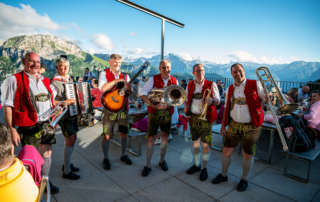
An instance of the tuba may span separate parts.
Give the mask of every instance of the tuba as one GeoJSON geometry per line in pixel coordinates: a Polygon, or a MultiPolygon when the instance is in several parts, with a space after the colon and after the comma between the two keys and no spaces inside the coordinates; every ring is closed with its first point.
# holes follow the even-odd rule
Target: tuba
{"type": "Polygon", "coordinates": [[[206,101],[209,96],[210,98],[211,91],[210,89],[206,89],[204,93],[203,100],[202,98],[203,107],[203,111],[200,116],[199,119],[207,121],[206,114],[207,116],[208,103],[206,101]]]}
{"type": "Polygon", "coordinates": [[[186,93],[184,89],[180,86],[176,85],[171,85],[163,89],[159,89],[157,88],[153,89],[149,92],[147,96],[151,103],[155,105],[162,103],[171,106],[178,106],[184,104],[186,97],[186,93]]]}
{"type": "Polygon", "coordinates": [[[296,109],[298,105],[296,104],[290,104],[288,100],[286,98],[282,93],[274,80],[268,68],[266,67],[260,67],[256,69],[256,74],[258,78],[261,83],[264,90],[264,93],[268,96],[267,105],[271,112],[276,125],[277,130],[283,147],[283,149],[286,153],[288,151],[288,147],[277,117],[277,114],[280,115],[291,113],[296,109]],[[276,111],[272,105],[271,100],[269,95],[270,91],[273,87],[276,91],[277,96],[280,100],[280,106],[276,111]]]}

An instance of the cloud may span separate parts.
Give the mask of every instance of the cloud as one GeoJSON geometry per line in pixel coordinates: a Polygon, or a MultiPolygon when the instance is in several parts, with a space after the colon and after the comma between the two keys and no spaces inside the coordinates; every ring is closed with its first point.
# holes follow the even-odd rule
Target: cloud
{"type": "Polygon", "coordinates": [[[0,35],[0,39],[7,39],[13,36],[25,34],[32,34],[42,32],[47,32],[59,30],[60,26],[56,23],[51,20],[47,14],[42,15],[37,13],[35,9],[33,9],[30,5],[20,4],[21,8],[17,7],[10,6],[0,2],[0,28],[1,26],[0,35]]]}
{"type": "Polygon", "coordinates": [[[145,51],[141,48],[137,48],[133,49],[126,51],[127,54],[132,55],[140,55],[145,51]]]}
{"type": "Polygon", "coordinates": [[[94,45],[98,48],[99,48],[103,50],[107,50],[111,51],[113,48],[113,47],[112,43],[110,39],[107,35],[103,34],[97,34],[93,36],[92,41],[94,45]]]}
{"type": "Polygon", "coordinates": [[[248,52],[239,50],[240,51],[235,51],[228,54],[224,57],[216,58],[216,61],[214,62],[221,63],[241,62],[250,62],[262,64],[287,64],[298,60],[298,58],[292,57],[285,58],[280,56],[278,57],[272,57],[262,56],[258,57],[248,52]]]}
{"type": "Polygon", "coordinates": [[[132,36],[136,36],[136,33],[134,32],[130,32],[129,35],[132,36]]]}
{"type": "Polygon", "coordinates": [[[178,53],[176,54],[184,59],[184,60],[191,61],[195,59],[191,54],[184,52],[180,53],[178,53]]]}

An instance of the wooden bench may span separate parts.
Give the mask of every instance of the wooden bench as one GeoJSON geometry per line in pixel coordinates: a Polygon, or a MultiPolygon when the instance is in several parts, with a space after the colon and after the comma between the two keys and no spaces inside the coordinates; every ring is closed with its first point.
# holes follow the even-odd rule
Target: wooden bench
{"type": "Polygon", "coordinates": [[[308,151],[304,152],[287,152],[286,156],[286,160],[284,168],[284,175],[293,179],[306,183],[308,183],[310,175],[311,165],[312,161],[314,161],[319,156],[320,152],[320,144],[316,139],[315,143],[315,147],[312,149],[308,151]],[[302,177],[292,174],[288,173],[288,162],[290,157],[292,157],[299,160],[304,160],[308,162],[308,166],[307,171],[306,178],[302,177]]]}

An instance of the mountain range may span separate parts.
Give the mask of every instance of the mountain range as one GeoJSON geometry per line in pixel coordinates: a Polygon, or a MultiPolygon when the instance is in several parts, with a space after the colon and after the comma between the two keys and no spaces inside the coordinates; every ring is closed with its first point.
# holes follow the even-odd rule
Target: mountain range
{"type": "MultiPolygon", "coordinates": [[[[55,72],[55,60],[59,55],[63,54],[67,55],[70,62],[70,73],[74,76],[82,76],[86,67],[92,71],[101,70],[105,68],[110,55],[101,53],[91,54],[84,51],[74,43],[51,35],[39,35],[27,35],[13,37],[3,42],[0,46],[0,81],[10,74],[18,71],[22,68],[21,59],[24,54],[29,51],[33,51],[39,54],[42,62],[46,65],[47,69],[46,76],[52,76],[55,72]]],[[[241,62],[246,69],[246,77],[256,79],[256,69],[261,66],[265,66],[269,68],[275,80],[296,81],[312,81],[320,79],[320,62],[313,62],[297,61],[289,64],[260,64],[249,62],[241,62]]],[[[172,62],[172,74],[182,78],[192,78],[192,66],[197,63],[203,63],[206,70],[206,76],[211,79],[221,79],[225,77],[231,78],[230,69],[231,64],[217,64],[213,62],[198,60],[186,60],[175,54],[170,53],[164,57],[172,62]]],[[[141,57],[134,59],[124,57],[122,68],[124,71],[131,74],[137,71],[139,67],[144,61],[148,60],[151,64],[149,69],[144,72],[145,75],[152,75],[157,73],[160,60],[160,55],[156,55],[150,58],[141,57]]]]}

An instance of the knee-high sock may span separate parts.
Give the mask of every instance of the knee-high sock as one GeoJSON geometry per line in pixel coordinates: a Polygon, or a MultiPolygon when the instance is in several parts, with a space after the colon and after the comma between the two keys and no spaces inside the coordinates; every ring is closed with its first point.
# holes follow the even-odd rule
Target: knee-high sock
{"type": "Polygon", "coordinates": [[[153,146],[154,148],[153,143],[150,147],[148,144],[147,148],[146,157],[146,166],[150,168],[151,166],[151,160],[153,152],[153,146]]]}
{"type": "Polygon", "coordinates": [[[250,160],[244,158],[243,158],[242,162],[243,160],[242,171],[242,175],[241,179],[247,180],[246,179],[249,173],[251,166],[252,159],[248,159],[250,160]]]}
{"type": "Polygon", "coordinates": [[[210,152],[206,153],[203,152],[202,155],[202,169],[206,168],[207,166],[208,161],[210,157],[210,152]]]}
{"type": "Polygon", "coordinates": [[[160,162],[162,162],[166,159],[165,158],[167,147],[167,143],[161,143],[160,148],[160,162]]]}
{"type": "Polygon", "coordinates": [[[64,151],[64,173],[67,174],[72,170],[70,170],[71,158],[74,148],[74,146],[65,146],[64,151]]]}
{"type": "Polygon", "coordinates": [[[51,166],[51,156],[47,158],[44,158],[44,163],[42,167],[42,175],[48,175],[49,177],[49,174],[51,166]]]}
{"type": "Polygon", "coordinates": [[[102,148],[105,160],[106,159],[110,158],[109,157],[109,148],[110,140],[105,141],[104,139],[102,142],[102,148]]]}
{"type": "Polygon", "coordinates": [[[200,147],[193,147],[194,162],[194,163],[198,168],[200,165],[200,147]]]}
{"type": "Polygon", "coordinates": [[[121,155],[124,156],[126,154],[127,144],[127,138],[121,138],[121,151],[122,151],[121,155]]]}
{"type": "Polygon", "coordinates": [[[222,155],[222,175],[225,176],[226,176],[230,163],[230,156],[228,157],[224,157],[226,156],[222,155]]]}

